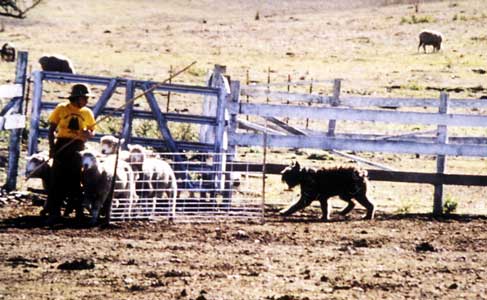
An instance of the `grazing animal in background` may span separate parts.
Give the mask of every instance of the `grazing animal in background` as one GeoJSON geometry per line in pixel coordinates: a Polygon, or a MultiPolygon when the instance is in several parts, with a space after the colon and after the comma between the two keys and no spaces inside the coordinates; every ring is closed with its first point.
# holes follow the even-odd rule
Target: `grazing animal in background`
{"type": "Polygon", "coordinates": [[[11,62],[15,61],[16,55],[16,50],[12,43],[4,43],[0,51],[0,53],[1,59],[7,62],[11,62]]]}
{"type": "MultiPolygon", "coordinates": [[[[109,209],[108,204],[114,175],[116,161],[114,155],[102,158],[96,152],[88,150],[80,151],[82,158],[82,177],[83,189],[85,198],[84,202],[84,206],[90,209],[92,217],[90,224],[95,225],[103,208],[106,213],[109,209]]],[[[121,207],[127,212],[130,218],[132,210],[138,199],[135,190],[135,184],[134,175],[130,166],[124,160],[118,160],[117,167],[113,197],[116,202],[113,206],[117,208],[121,207]]]]}
{"type": "Polygon", "coordinates": [[[73,64],[70,59],[60,55],[43,55],[39,60],[39,62],[43,71],[60,72],[75,74],[75,70],[73,64]]]}
{"type": "Polygon", "coordinates": [[[433,46],[433,51],[431,52],[439,51],[441,48],[442,38],[443,40],[442,35],[440,32],[429,30],[424,30],[420,32],[419,36],[419,40],[418,51],[422,46],[425,54],[426,52],[426,46],[429,45],[433,46]]]}
{"type": "Polygon", "coordinates": [[[137,188],[141,201],[145,201],[148,205],[150,200],[153,206],[162,208],[166,210],[168,214],[174,214],[174,213],[178,191],[176,177],[174,172],[170,165],[165,161],[155,157],[143,147],[139,145],[129,145],[130,158],[129,159],[130,164],[136,175],[137,188]],[[164,199],[165,194],[168,200],[160,204],[159,202],[164,199]]]}
{"type": "Polygon", "coordinates": [[[287,208],[280,212],[282,216],[287,216],[310,205],[315,200],[319,200],[321,205],[322,215],[322,219],[325,221],[329,220],[329,215],[328,198],[334,196],[338,196],[349,204],[339,213],[346,216],[355,206],[352,198],[356,199],[367,211],[364,219],[373,219],[375,210],[373,205],[366,196],[367,188],[367,171],[353,167],[322,168],[317,170],[308,168],[301,168],[298,162],[293,162],[290,166],[286,167],[281,173],[282,177],[282,181],[286,183],[290,189],[300,184],[301,191],[301,195],[299,199],[287,208]]]}

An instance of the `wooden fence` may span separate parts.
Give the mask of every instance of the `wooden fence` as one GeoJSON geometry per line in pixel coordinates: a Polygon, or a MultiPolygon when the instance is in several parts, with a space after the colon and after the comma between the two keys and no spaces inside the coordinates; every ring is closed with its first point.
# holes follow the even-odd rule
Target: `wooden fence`
{"type": "MultiPolygon", "coordinates": [[[[16,189],[17,180],[21,138],[23,127],[25,124],[25,115],[22,115],[23,111],[27,76],[27,71],[28,53],[24,51],[19,51],[17,60],[14,90],[16,91],[12,93],[5,93],[5,97],[12,97],[10,101],[4,106],[0,112],[0,116],[5,122],[8,117],[20,116],[23,123],[19,122],[13,126],[5,126],[6,124],[2,124],[0,130],[6,129],[10,129],[10,134],[8,152],[8,165],[6,182],[2,188],[8,191],[16,189]]],[[[0,93],[0,97],[2,97],[2,93],[0,93]]]]}
{"type": "MultiPolygon", "coordinates": [[[[401,172],[390,170],[369,170],[370,180],[423,183],[433,184],[435,188],[433,212],[436,216],[442,213],[443,184],[487,186],[487,176],[480,176],[456,174],[446,174],[446,156],[487,157],[487,138],[483,136],[461,136],[449,137],[449,127],[464,127],[487,128],[487,115],[477,112],[487,108],[487,101],[471,99],[450,99],[448,94],[442,92],[438,99],[417,99],[340,96],[341,80],[335,80],[332,96],[274,91],[267,88],[256,88],[248,85],[241,88],[239,95],[247,98],[266,99],[265,101],[240,101],[240,97],[233,97],[227,106],[231,116],[229,139],[230,146],[256,146],[298,148],[311,148],[335,151],[345,150],[390,153],[403,153],[433,155],[437,157],[437,173],[401,172]],[[420,126],[437,126],[427,137],[409,132],[402,134],[389,135],[379,134],[339,133],[338,121],[380,122],[390,124],[414,124],[420,126]],[[328,120],[327,130],[320,132],[294,127],[283,122],[278,118],[328,120]],[[258,116],[278,127],[281,130],[266,130],[267,126],[244,121],[249,116],[258,116]],[[403,111],[405,108],[425,108],[428,112],[403,111]],[[238,126],[253,130],[253,133],[237,131],[238,126]],[[449,109],[461,109],[462,113],[450,113],[449,109]],[[282,104],[269,104],[279,100],[282,104]],[[438,112],[430,112],[436,108],[438,112]]],[[[264,170],[274,174],[282,171],[283,165],[256,165],[254,170],[264,170]]],[[[233,88],[239,88],[239,83],[232,83],[233,88]]]]}
{"type": "MultiPolygon", "coordinates": [[[[365,161],[379,169],[368,169],[370,180],[398,182],[426,183],[435,185],[434,214],[442,214],[443,185],[464,185],[487,186],[487,176],[456,174],[446,174],[447,156],[487,157],[487,138],[485,134],[478,136],[449,136],[453,127],[487,128],[487,115],[481,112],[487,110],[487,101],[472,99],[450,99],[448,94],[442,93],[438,99],[424,98],[420,99],[361,97],[341,95],[341,80],[334,80],[331,95],[308,93],[290,92],[290,82],[284,83],[288,91],[272,91],[269,85],[263,88],[250,85],[241,86],[239,81],[230,81],[231,93],[226,94],[224,87],[215,87],[178,85],[126,79],[44,72],[34,72],[33,98],[28,147],[28,154],[36,153],[38,137],[45,137],[47,131],[39,127],[41,110],[52,109],[56,103],[43,101],[43,81],[66,82],[82,82],[106,87],[93,109],[96,115],[107,114],[123,117],[123,136],[127,142],[139,143],[151,146],[167,146],[173,153],[187,150],[221,152],[235,153],[238,147],[247,146],[267,147],[310,148],[327,150],[357,160],[361,158],[341,152],[343,150],[388,153],[404,153],[433,155],[437,157],[437,173],[399,172],[381,165],[365,161]],[[176,114],[161,111],[153,93],[145,95],[151,111],[140,111],[129,104],[123,112],[106,106],[108,100],[117,88],[125,89],[126,102],[133,98],[136,90],[145,91],[158,84],[157,91],[166,91],[168,98],[171,92],[213,96],[217,99],[218,107],[216,115],[210,116],[176,114]],[[168,121],[211,125],[217,134],[213,144],[174,141],[167,126],[168,121]],[[426,127],[434,125],[434,130],[418,132],[407,132],[394,135],[361,133],[340,131],[340,121],[415,125],[426,127]],[[156,120],[164,140],[131,137],[131,123],[133,118],[150,119],[156,120]],[[284,118],[326,121],[325,130],[313,130],[299,127],[288,124],[284,118]],[[273,125],[273,129],[249,120],[249,116],[258,117],[273,125]],[[228,135],[228,147],[224,143],[224,135],[228,135]],[[229,120],[225,116],[225,110],[230,114],[229,120]],[[254,132],[241,131],[240,127],[254,132]],[[454,113],[449,110],[461,110],[454,113]]],[[[8,186],[14,190],[17,171],[18,154],[9,157],[15,161],[9,162],[8,186]]],[[[261,165],[255,164],[255,171],[278,174],[285,165],[268,164],[261,165]]],[[[19,65],[18,82],[25,85],[26,55],[19,65]]],[[[14,130],[10,153],[18,153],[19,144],[18,133],[14,130]]]]}

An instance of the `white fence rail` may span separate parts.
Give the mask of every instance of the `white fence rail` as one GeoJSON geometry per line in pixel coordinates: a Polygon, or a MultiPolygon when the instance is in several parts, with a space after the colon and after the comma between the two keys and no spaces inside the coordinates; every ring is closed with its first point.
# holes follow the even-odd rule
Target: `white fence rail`
{"type": "MultiPolygon", "coordinates": [[[[242,102],[239,97],[234,97],[226,104],[233,122],[230,126],[229,141],[231,147],[244,146],[256,146],[296,148],[312,148],[335,151],[340,150],[437,155],[437,174],[439,178],[434,180],[435,186],[433,214],[441,214],[442,202],[442,176],[446,173],[446,156],[487,157],[487,129],[487,116],[486,111],[487,101],[478,99],[450,99],[448,94],[442,92],[438,99],[419,99],[340,96],[341,80],[334,80],[333,95],[325,95],[294,93],[279,91],[272,91],[268,88],[245,86],[241,88],[239,96],[246,96],[247,102],[242,102]],[[322,130],[294,127],[276,118],[287,120],[306,120],[306,128],[310,119],[328,128],[322,130]],[[388,125],[396,128],[410,128],[411,124],[420,129],[418,133],[409,131],[391,134],[381,134],[388,125]],[[337,121],[346,121],[348,126],[352,124],[356,130],[352,133],[343,131],[337,121]],[[249,116],[256,120],[265,120],[265,125],[249,122],[249,116]],[[377,133],[363,132],[359,129],[366,123],[368,131],[376,129],[377,133]],[[255,131],[254,133],[244,132],[236,128],[240,125],[243,129],[255,131]],[[462,136],[451,134],[461,132],[462,136]],[[436,129],[431,131],[433,125],[436,129]]],[[[410,181],[411,175],[396,173],[410,181]]],[[[395,174],[390,171],[392,180],[395,174]]]]}
{"type": "MultiPolygon", "coordinates": [[[[444,108],[468,108],[476,112],[471,114],[392,111],[388,109],[379,109],[383,107],[405,107],[409,106],[428,107],[436,107],[440,110],[440,99],[404,99],[366,98],[352,97],[339,99],[338,103],[339,107],[332,107],[332,97],[315,95],[279,92],[268,92],[261,90],[254,90],[246,87],[241,90],[243,95],[268,96],[272,100],[287,100],[308,103],[322,103],[314,106],[303,105],[255,103],[243,103],[234,101],[227,106],[231,114],[259,116],[265,118],[276,117],[302,119],[327,120],[344,120],[354,122],[369,122],[378,128],[385,126],[381,123],[426,126],[430,125],[452,127],[487,127],[487,114],[477,113],[481,108],[487,108],[487,100],[449,100],[447,94],[442,94],[446,97],[444,108]],[[354,108],[354,107],[377,106],[373,109],[364,109],[354,108]],[[317,101],[318,98],[324,101],[317,101]]],[[[409,133],[403,137],[399,134],[393,139],[378,135],[364,134],[343,135],[335,131],[331,133],[314,131],[314,134],[276,134],[268,133],[267,142],[268,147],[294,147],[326,149],[418,154],[487,157],[486,136],[478,137],[470,136],[460,137],[456,136],[443,142],[439,141],[435,138],[418,137],[409,133]]],[[[229,134],[230,144],[242,146],[263,146],[263,133],[245,133],[234,131],[229,134]]]]}
{"type": "MultiPolygon", "coordinates": [[[[400,98],[396,97],[392,98],[382,97],[350,96],[340,96],[339,102],[340,106],[347,107],[388,107],[392,108],[407,107],[439,107],[439,99],[431,98],[400,98]]],[[[268,98],[275,101],[304,102],[312,104],[326,104],[331,105],[334,98],[335,97],[327,95],[309,94],[295,93],[280,91],[273,91],[260,88],[256,88],[252,86],[244,86],[241,90],[241,95],[256,98],[268,98]]],[[[449,107],[454,108],[487,108],[487,101],[480,99],[450,99],[449,107]]]]}

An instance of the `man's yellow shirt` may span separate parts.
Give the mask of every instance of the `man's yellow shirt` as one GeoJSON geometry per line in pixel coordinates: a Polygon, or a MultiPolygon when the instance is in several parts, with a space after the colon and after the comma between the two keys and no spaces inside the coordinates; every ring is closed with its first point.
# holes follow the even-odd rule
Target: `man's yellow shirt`
{"type": "Polygon", "coordinates": [[[96,123],[92,110],[86,107],[79,108],[69,102],[58,104],[54,110],[50,115],[48,121],[51,123],[57,124],[57,138],[68,138],[81,139],[81,132],[88,129],[94,131],[96,123]]]}

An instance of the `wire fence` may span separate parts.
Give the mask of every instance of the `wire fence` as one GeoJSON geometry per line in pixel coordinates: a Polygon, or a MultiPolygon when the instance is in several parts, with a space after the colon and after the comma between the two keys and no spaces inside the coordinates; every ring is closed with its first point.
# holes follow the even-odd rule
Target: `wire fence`
{"type": "MultiPolygon", "coordinates": [[[[139,219],[166,220],[177,222],[212,222],[225,219],[232,220],[253,220],[262,223],[264,216],[263,179],[256,173],[251,173],[246,163],[238,162],[238,169],[243,171],[236,172],[237,163],[230,161],[230,155],[223,153],[206,153],[194,155],[188,159],[181,160],[181,157],[186,157],[187,153],[152,153],[145,155],[143,163],[130,162],[134,176],[136,197],[130,197],[129,189],[115,189],[111,209],[111,218],[115,221],[139,219]]],[[[121,182],[117,182],[117,186],[122,186],[121,182]]]]}

